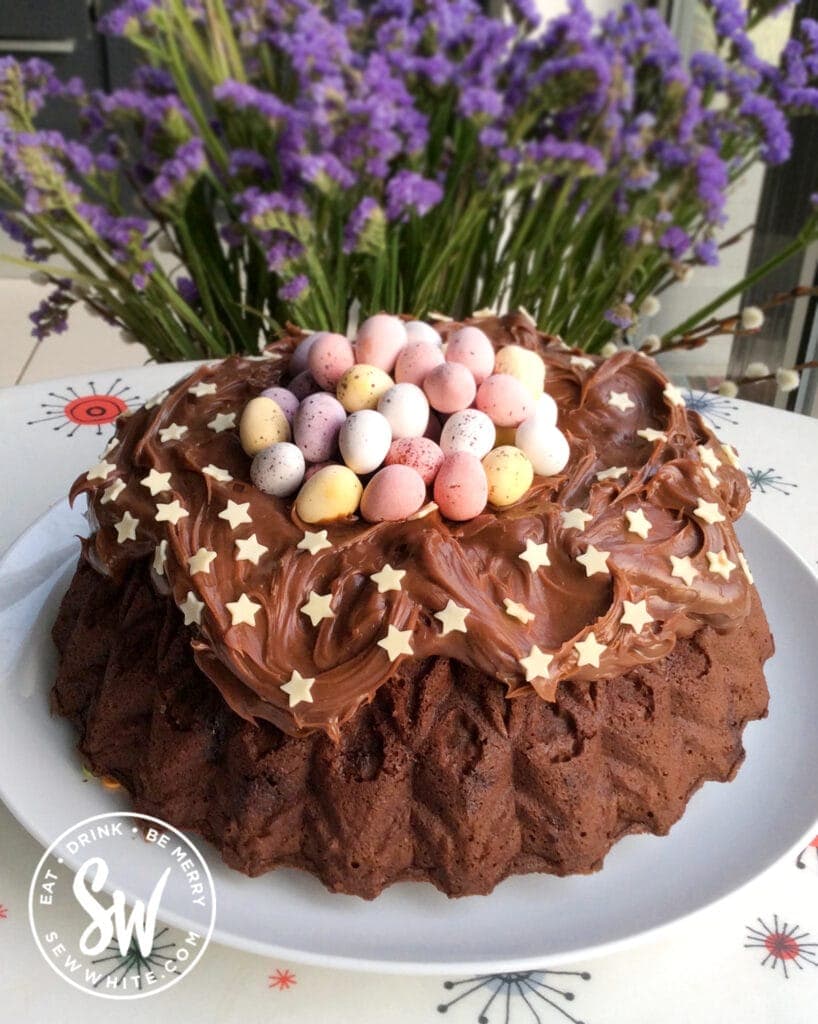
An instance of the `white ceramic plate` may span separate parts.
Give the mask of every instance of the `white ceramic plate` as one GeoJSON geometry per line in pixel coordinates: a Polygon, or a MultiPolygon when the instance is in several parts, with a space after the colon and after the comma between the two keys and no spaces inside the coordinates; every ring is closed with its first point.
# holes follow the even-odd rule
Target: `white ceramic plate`
{"type": "MultiPolygon", "coordinates": [[[[646,937],[740,888],[813,833],[818,797],[818,688],[815,684],[818,649],[815,610],[818,600],[818,580],[792,550],[749,515],[738,529],[758,581],[777,644],[777,653],[767,667],[772,699],[769,719],[748,726],[745,736],[748,759],[731,785],[709,783],[693,797],[683,818],[667,837],[631,836],[616,844],[601,872],[589,877],[526,876],[506,880],[490,896],[449,900],[428,885],[407,883],[392,887],[373,902],[327,893],[313,877],[287,869],[252,880],[224,867],[215,849],[197,840],[213,871],[218,897],[215,940],[253,952],[319,964],[380,971],[430,974],[523,970],[588,958],[646,937]]],[[[45,846],[81,818],[127,806],[127,797],[82,779],[72,725],[48,714],[48,696],[56,664],[49,631],[78,556],[76,535],[85,532],[85,520],[63,502],[53,507],[19,539],[0,563],[0,795],[23,825],[45,846]]],[[[125,879],[111,878],[126,891],[136,891],[144,865],[137,845],[125,879]]],[[[169,908],[168,919],[177,924],[185,922],[182,908],[169,908]]]]}

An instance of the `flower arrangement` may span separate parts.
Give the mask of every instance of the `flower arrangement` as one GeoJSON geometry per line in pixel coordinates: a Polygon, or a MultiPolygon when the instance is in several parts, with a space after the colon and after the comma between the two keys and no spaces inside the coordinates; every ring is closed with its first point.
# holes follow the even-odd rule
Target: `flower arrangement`
{"type": "MultiPolygon", "coordinates": [[[[581,0],[571,0],[568,13],[542,25],[531,2],[514,0],[507,21],[488,16],[475,0],[378,0],[365,6],[342,0],[127,0],[104,19],[103,30],[129,39],[145,57],[128,88],[90,93],[79,80],[61,81],[45,61],[0,60],[1,219],[54,288],[32,317],[37,335],[64,330],[69,307],[78,299],[143,342],[158,360],[257,351],[290,320],[313,329],[346,330],[351,312],[362,318],[382,310],[424,317],[438,309],[458,317],[478,308],[527,309],[541,327],[593,352],[624,338],[651,350],[694,344],[714,332],[711,314],[722,300],[741,295],[745,280],[662,338],[647,334],[644,321],[659,308],[658,296],[700,265],[716,265],[727,193],[756,160],[777,165],[791,154],[790,118],[818,110],[818,23],[804,18],[776,68],[759,57],[748,34],[781,0],[706,0],[720,49],[685,60],[659,13],[632,1],[597,22],[581,0]],[[73,137],[36,127],[39,114],[51,100],[70,104],[77,118],[73,137]]],[[[783,251],[753,275],[753,281],[818,236],[818,215],[812,215],[783,251]]],[[[757,318],[744,316],[730,330],[757,331],[757,318]]]]}

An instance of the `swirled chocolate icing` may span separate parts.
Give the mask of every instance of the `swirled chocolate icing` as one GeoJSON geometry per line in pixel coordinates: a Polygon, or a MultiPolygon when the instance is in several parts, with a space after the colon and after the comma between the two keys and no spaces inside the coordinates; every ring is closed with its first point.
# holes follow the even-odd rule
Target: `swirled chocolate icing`
{"type": "MultiPolygon", "coordinates": [[[[547,365],[546,389],[559,405],[559,425],[571,444],[567,469],[552,478],[538,478],[518,504],[459,524],[444,520],[436,509],[409,521],[371,525],[356,518],[326,525],[330,546],[314,553],[298,547],[307,528],[294,517],[293,502],[262,493],[250,483],[250,460],[239,444],[238,423],[244,404],[266,387],[286,380],[289,357],[301,334],[294,329],[260,359],[234,357],[199,369],[117,426],[116,443],[105,457],[115,468],[76,480],[70,496],[88,492],[93,535],[85,542],[85,555],[98,571],[119,579],[136,559],[154,559],[153,584],[181,606],[191,592],[204,607],[190,631],[196,661],[234,711],[248,719],[266,719],[292,735],[319,729],[337,737],[340,727],[393,675],[398,665],[379,644],[389,625],[411,633],[412,658],[447,655],[504,682],[510,697],[533,687],[545,701],[553,698],[560,680],[601,680],[667,655],[678,639],[708,625],[725,632],[745,619],[750,605],[750,582],[732,525],[744,509],[750,493],[744,475],[696,413],[688,411],[653,359],[627,350],[606,360],[590,359],[535,330],[523,315],[475,320],[498,347],[512,342],[538,351],[547,365]],[[435,615],[451,600],[468,611],[465,631],[444,631],[435,615]],[[314,625],[301,609],[312,593],[332,595],[332,616],[314,625]],[[312,680],[311,700],[290,704],[284,685],[295,671],[312,680]],[[535,646],[553,656],[546,674],[527,681],[524,660],[535,646]],[[252,620],[235,625],[227,605],[244,595],[260,606],[252,620]],[[398,590],[381,591],[371,577],[388,565],[405,572],[398,590]],[[644,602],[651,619],[639,629],[622,621],[626,602],[644,602]],[[254,535],[265,550],[257,561],[238,560],[236,540],[254,535]],[[581,557],[590,545],[607,555],[605,570],[588,576],[581,557]],[[547,563],[534,570],[522,557],[528,541],[547,545],[547,563]],[[235,526],[219,515],[230,501],[248,504],[249,521],[235,526]],[[577,645],[591,634],[603,648],[595,664],[583,664],[577,645]],[[157,504],[177,501],[187,514],[175,522],[157,521],[157,504]],[[191,574],[188,561],[202,547],[216,554],[207,571],[191,574]],[[153,471],[170,474],[168,489],[154,495],[143,481],[153,471]],[[646,538],[632,531],[627,512],[642,511],[650,526],[646,538]],[[507,613],[506,597],[524,606],[535,617],[527,624],[507,613]],[[577,508],[589,514],[583,528],[567,525],[562,514],[577,508]],[[711,560],[722,552],[732,566],[716,572],[711,560]],[[678,575],[673,559],[689,558],[691,572],[678,575]],[[130,530],[116,528],[127,513],[138,521],[130,530]],[[700,517],[701,501],[713,513],[700,517]]],[[[460,325],[445,324],[444,335],[460,325]]]]}

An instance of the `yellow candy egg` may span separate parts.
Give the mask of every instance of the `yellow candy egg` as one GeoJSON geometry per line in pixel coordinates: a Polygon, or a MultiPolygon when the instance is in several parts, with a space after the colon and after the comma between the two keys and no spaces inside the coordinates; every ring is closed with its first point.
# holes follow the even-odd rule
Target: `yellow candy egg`
{"type": "Polygon", "coordinates": [[[362,484],[356,474],[346,466],[336,465],[329,465],[315,472],[303,485],[296,500],[295,507],[296,513],[305,523],[314,524],[327,523],[353,515],[357,509],[363,492],[362,484]]]}
{"type": "Polygon", "coordinates": [[[516,502],[527,492],[533,481],[533,467],[526,455],[519,449],[510,445],[502,445],[488,453],[482,461],[488,484],[488,502],[495,507],[506,507],[516,502]]]}
{"type": "Polygon", "coordinates": [[[245,452],[251,456],[276,443],[290,440],[290,428],[286,417],[280,406],[271,398],[260,396],[249,400],[242,413],[239,430],[241,443],[245,452]]]}
{"type": "Polygon", "coordinates": [[[499,350],[495,359],[494,373],[503,373],[511,375],[522,382],[535,400],[543,393],[546,370],[545,364],[538,354],[519,345],[508,345],[499,350]]]}
{"type": "Polygon", "coordinates": [[[350,413],[368,409],[376,409],[379,399],[395,384],[390,375],[380,368],[367,364],[357,364],[346,371],[340,379],[337,386],[336,395],[346,411],[350,413]]]}

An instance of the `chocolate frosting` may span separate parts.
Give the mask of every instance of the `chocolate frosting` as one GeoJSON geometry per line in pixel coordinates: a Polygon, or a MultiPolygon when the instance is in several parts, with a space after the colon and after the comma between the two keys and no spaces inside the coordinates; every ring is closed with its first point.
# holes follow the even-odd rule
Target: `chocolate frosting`
{"type": "MultiPolygon", "coordinates": [[[[434,507],[410,521],[372,525],[355,518],[326,525],[330,546],[313,554],[297,547],[308,527],[297,521],[292,502],[262,493],[250,483],[250,460],[239,444],[238,423],[244,404],[266,387],[286,380],[289,357],[302,332],[293,329],[259,359],[236,357],[202,367],[117,426],[116,444],[105,458],[117,467],[103,479],[78,478],[70,497],[87,492],[93,534],[84,544],[85,555],[99,572],[120,579],[135,560],[153,557],[160,541],[168,541],[163,571],[151,574],[156,587],[182,605],[190,591],[204,603],[200,624],[189,629],[196,661],[235,712],[247,719],[266,719],[293,735],[320,729],[337,738],[341,726],[394,674],[405,654],[392,662],[379,644],[389,625],[411,632],[412,657],[445,656],[459,660],[505,683],[508,697],[533,689],[551,701],[561,680],[588,681],[618,676],[633,666],[665,657],[679,638],[708,625],[726,632],[748,615],[751,591],[732,524],[750,497],[746,479],[698,415],[667,396],[668,381],[652,358],[627,350],[603,361],[589,358],[536,331],[523,315],[469,320],[487,332],[497,347],[513,342],[538,351],[547,365],[546,389],[559,405],[559,426],[571,444],[567,469],[552,478],[539,477],[519,503],[460,524],[444,520],[434,507]],[[295,670],[314,681],[311,701],[291,706],[282,688],[295,670]],[[467,610],[466,631],[443,632],[436,614],[451,600],[467,610]],[[534,645],[553,656],[547,674],[528,683],[522,662],[534,645]],[[311,595],[331,593],[333,615],[314,626],[301,609],[311,595]],[[245,594],[260,606],[253,623],[233,625],[227,605],[245,594]],[[625,602],[644,601],[652,619],[639,632],[621,621],[625,602]],[[253,535],[268,549],[256,564],[236,558],[236,539],[253,535]],[[604,647],[597,666],[581,665],[575,644],[592,633],[604,647]],[[405,572],[399,589],[381,593],[370,577],[388,564],[405,572]],[[591,545],[607,553],[608,573],[590,575],[577,559],[591,545]],[[521,557],[528,541],[547,544],[549,564],[534,571],[521,557]],[[229,500],[248,504],[251,522],[235,527],[219,516],[229,500]],[[157,504],[177,500],[189,514],[175,523],[156,521],[157,504]],[[203,547],[217,554],[207,573],[189,574],[188,559],[203,547]],[[170,474],[170,489],[154,497],[141,481],[153,470],[170,474]],[[641,509],[652,526],[645,540],[630,530],[626,512],[641,509]],[[697,574],[690,584],[672,574],[671,558],[688,556],[697,574]],[[735,566],[727,579],[712,571],[706,554],[723,552],[735,566]],[[724,521],[709,523],[693,514],[700,499],[717,504],[724,521]],[[119,542],[116,524],[127,511],[138,520],[134,538],[119,542]],[[567,527],[561,513],[579,507],[592,517],[583,530],[567,527]],[[504,598],[519,602],[535,616],[527,625],[507,613],[504,598]],[[159,432],[174,423],[188,428],[181,438],[162,441],[159,432]],[[217,430],[211,426],[217,415],[235,413],[235,427],[217,430]],[[631,408],[608,404],[613,392],[628,394],[631,408]],[[233,477],[227,482],[202,471],[212,465],[233,477]],[[118,479],[126,486],[112,499],[104,493],[118,479]],[[646,427],[664,434],[652,441],[638,435],[646,427]],[[624,474],[597,478],[611,467],[625,467],[624,474]]],[[[440,327],[444,336],[460,325],[451,322],[440,327]]]]}

